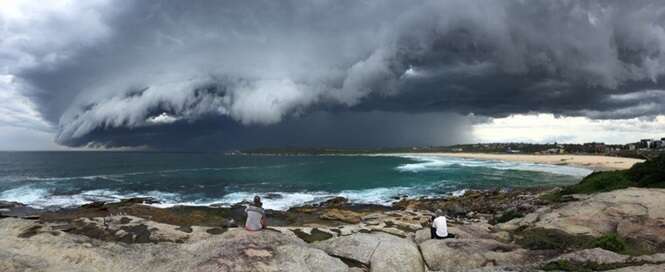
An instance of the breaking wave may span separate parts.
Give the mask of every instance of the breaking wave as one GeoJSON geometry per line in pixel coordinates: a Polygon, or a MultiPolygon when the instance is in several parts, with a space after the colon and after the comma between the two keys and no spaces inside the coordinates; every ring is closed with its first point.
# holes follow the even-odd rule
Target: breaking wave
{"type": "MultiPolygon", "coordinates": [[[[275,210],[286,210],[292,207],[318,203],[337,197],[347,198],[351,203],[364,204],[390,205],[403,197],[435,197],[424,187],[417,186],[411,187],[378,188],[358,190],[346,190],[336,193],[319,191],[315,192],[265,192],[261,193],[249,192],[236,192],[228,194],[220,198],[189,199],[185,196],[175,193],[152,191],[141,193],[123,193],[111,190],[94,190],[86,191],[76,194],[64,195],[52,194],[47,188],[37,188],[31,185],[8,190],[0,193],[0,200],[7,201],[19,202],[38,209],[44,209],[52,207],[60,208],[75,207],[94,202],[117,202],[125,199],[139,197],[154,198],[160,202],[150,205],[163,208],[181,205],[192,206],[229,206],[246,201],[251,201],[255,195],[261,196],[265,208],[275,210]]],[[[457,190],[448,194],[455,196],[463,195],[466,190],[457,190]]]]}
{"type": "Polygon", "coordinates": [[[411,172],[436,171],[457,166],[468,167],[481,167],[502,170],[513,170],[543,172],[560,175],[565,175],[569,176],[582,177],[586,176],[592,172],[592,170],[577,167],[531,163],[494,160],[481,160],[432,155],[407,155],[398,157],[408,158],[417,162],[400,165],[396,169],[403,172],[411,172]]]}

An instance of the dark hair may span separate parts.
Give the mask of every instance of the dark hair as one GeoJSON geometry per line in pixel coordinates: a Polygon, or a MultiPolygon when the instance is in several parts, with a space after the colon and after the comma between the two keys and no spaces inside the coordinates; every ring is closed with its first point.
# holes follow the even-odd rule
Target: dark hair
{"type": "Polygon", "coordinates": [[[253,200],[255,206],[257,207],[261,207],[262,205],[261,199],[260,196],[256,195],[254,198],[254,202],[253,200]]]}

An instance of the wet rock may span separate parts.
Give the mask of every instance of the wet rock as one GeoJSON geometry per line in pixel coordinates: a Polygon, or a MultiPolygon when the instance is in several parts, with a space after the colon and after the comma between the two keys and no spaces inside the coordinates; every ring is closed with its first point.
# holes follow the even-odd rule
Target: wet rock
{"type": "Polygon", "coordinates": [[[336,207],[340,207],[344,206],[348,204],[348,199],[347,199],[343,197],[334,197],[334,198],[327,200],[317,205],[319,207],[329,208],[336,207]]]}
{"type": "Polygon", "coordinates": [[[420,210],[427,210],[432,211],[441,210],[449,216],[470,217],[476,217],[480,214],[499,214],[509,210],[513,210],[522,214],[527,214],[546,204],[538,195],[545,190],[536,188],[531,188],[527,189],[516,189],[508,191],[498,191],[494,190],[486,191],[469,191],[462,196],[430,199],[403,199],[394,203],[393,207],[401,209],[420,210]]]}
{"type": "Polygon", "coordinates": [[[17,202],[5,201],[0,200],[0,209],[11,209],[16,208],[25,207],[25,205],[21,203],[17,202]]]}
{"type": "Polygon", "coordinates": [[[527,263],[527,259],[526,250],[517,247],[513,245],[501,243],[495,240],[479,239],[446,239],[442,240],[429,240],[420,244],[421,252],[426,264],[431,270],[454,271],[463,271],[491,266],[518,266],[527,263]]]}

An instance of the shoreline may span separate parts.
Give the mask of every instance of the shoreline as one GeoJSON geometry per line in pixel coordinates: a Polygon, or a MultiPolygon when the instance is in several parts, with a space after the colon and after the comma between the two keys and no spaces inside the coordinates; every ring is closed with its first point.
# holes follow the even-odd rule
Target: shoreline
{"type": "Polygon", "coordinates": [[[557,154],[553,155],[517,154],[474,153],[466,153],[462,152],[458,153],[432,152],[434,153],[416,152],[410,153],[375,154],[375,155],[396,156],[443,156],[468,159],[509,161],[541,164],[578,167],[589,169],[595,171],[606,171],[623,170],[628,169],[637,163],[644,162],[644,160],[631,158],[596,155],[557,154]]]}

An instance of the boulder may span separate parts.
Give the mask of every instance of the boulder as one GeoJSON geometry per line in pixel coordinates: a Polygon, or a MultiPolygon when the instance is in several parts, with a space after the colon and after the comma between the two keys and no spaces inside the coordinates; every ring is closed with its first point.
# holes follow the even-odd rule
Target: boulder
{"type": "Polygon", "coordinates": [[[386,233],[357,233],[352,235],[333,238],[322,242],[315,243],[315,247],[319,248],[331,255],[340,257],[361,265],[369,267],[371,271],[424,271],[424,263],[416,245],[412,242],[386,233]]]}
{"type": "Polygon", "coordinates": [[[518,266],[526,263],[527,259],[526,250],[517,247],[513,245],[505,244],[494,240],[484,239],[446,239],[442,240],[429,240],[420,244],[421,252],[426,264],[431,270],[444,271],[463,271],[491,266],[518,266]]]}
{"type": "Polygon", "coordinates": [[[620,236],[644,242],[648,245],[653,245],[654,249],[665,247],[665,209],[661,208],[665,206],[665,189],[629,188],[610,192],[596,194],[579,201],[569,202],[556,209],[541,209],[522,218],[514,219],[504,224],[500,224],[496,227],[501,230],[512,231],[518,228],[538,228],[559,230],[571,235],[588,235],[596,237],[615,232],[620,236]]]}
{"type": "Polygon", "coordinates": [[[375,272],[424,271],[424,263],[417,246],[413,243],[405,239],[394,238],[392,239],[381,239],[380,243],[371,258],[370,265],[370,271],[375,272]]]}
{"type": "Polygon", "coordinates": [[[414,242],[417,244],[419,244],[428,240],[432,239],[431,234],[431,229],[428,227],[419,230],[415,232],[414,238],[414,242]]]}

